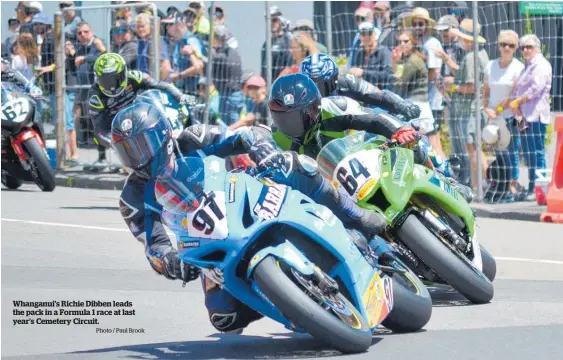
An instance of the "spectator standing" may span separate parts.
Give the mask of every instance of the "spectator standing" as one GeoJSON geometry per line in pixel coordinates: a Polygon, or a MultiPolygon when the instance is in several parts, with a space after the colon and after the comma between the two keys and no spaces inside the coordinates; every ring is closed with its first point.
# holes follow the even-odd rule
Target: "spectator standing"
{"type": "Polygon", "coordinates": [[[442,60],[437,56],[436,51],[443,51],[442,45],[438,39],[431,35],[433,31],[436,21],[431,18],[427,9],[419,7],[413,9],[410,16],[406,19],[407,27],[410,27],[416,35],[418,40],[418,45],[422,47],[426,60],[428,72],[428,91],[429,101],[432,112],[432,119],[434,128],[426,134],[434,150],[441,156],[445,158],[441,145],[439,131],[440,131],[439,124],[443,116],[443,98],[438,88],[435,83],[440,80],[440,73],[442,65],[442,60]],[[441,119],[436,122],[436,118],[441,119]]]}
{"type": "Polygon", "coordinates": [[[15,55],[12,58],[12,69],[19,71],[29,80],[31,80],[33,76],[33,67],[39,64],[39,49],[32,35],[28,33],[23,33],[18,35],[15,45],[14,52],[15,55]]]}
{"type": "Polygon", "coordinates": [[[518,49],[519,37],[517,33],[511,30],[502,30],[498,36],[498,45],[500,54],[500,58],[490,61],[485,68],[485,73],[483,81],[484,92],[483,103],[485,113],[490,123],[503,121],[498,126],[507,127],[511,134],[511,140],[507,149],[499,149],[496,151],[497,155],[497,160],[500,157],[507,173],[503,178],[507,179],[510,183],[508,188],[512,194],[516,194],[520,190],[518,182],[519,174],[519,148],[520,142],[518,129],[515,125],[515,119],[513,114],[509,107],[510,100],[516,82],[524,69],[524,65],[514,57],[517,49],[518,49]],[[507,156],[503,154],[507,150],[507,156]]]}
{"type": "Polygon", "coordinates": [[[381,45],[385,46],[390,49],[393,49],[396,45],[396,40],[398,32],[393,26],[391,20],[391,10],[389,1],[377,1],[374,6],[373,10],[373,14],[374,24],[381,32],[379,41],[381,45]]]}
{"type": "Polygon", "coordinates": [[[114,43],[112,46],[112,51],[122,56],[126,63],[129,70],[137,70],[138,47],[138,43],[134,38],[130,26],[123,20],[116,20],[111,30],[114,43]]]}
{"type": "Polygon", "coordinates": [[[73,42],[73,43],[77,41],[76,32],[78,24],[83,20],[79,17],[74,10],[70,10],[64,11],[64,9],[75,6],[73,1],[61,1],[59,4],[59,9],[63,12],[64,24],[64,28],[63,30],[65,34],[65,39],[73,42]]]}
{"type": "MultiPolygon", "coordinates": [[[[271,17],[272,49],[272,79],[276,79],[284,68],[291,66],[293,62],[289,49],[290,49],[290,39],[283,25],[282,18],[281,19],[282,14],[277,6],[272,6],[268,15],[271,17]]],[[[267,73],[266,52],[266,41],[263,45],[261,53],[261,74],[263,78],[267,78],[266,71],[267,73]]]]}
{"type": "MultiPolygon", "coordinates": [[[[226,27],[226,15],[224,9],[220,6],[215,5],[215,12],[213,18],[215,26],[216,25],[225,25],[226,27]]],[[[228,36],[227,43],[229,47],[234,48],[238,48],[238,40],[234,37],[230,31],[228,31],[228,36]]]]}
{"type": "Polygon", "coordinates": [[[290,42],[290,53],[294,62],[291,66],[286,68],[281,71],[279,77],[289,74],[294,74],[299,72],[299,66],[304,59],[311,54],[319,53],[315,40],[311,37],[310,33],[302,31],[295,31],[289,35],[291,39],[290,42]]]}
{"type": "Polygon", "coordinates": [[[195,15],[194,24],[194,33],[201,41],[204,47],[204,49],[208,47],[209,43],[210,27],[210,22],[205,13],[204,1],[191,1],[188,7],[194,10],[195,15]]]}
{"type": "MultiPolygon", "coordinates": [[[[152,64],[154,59],[151,58],[151,50],[153,38],[153,31],[151,21],[151,15],[143,13],[136,16],[137,34],[139,38],[137,42],[137,69],[142,72],[149,74],[154,74],[152,64]]],[[[158,39],[160,47],[158,47],[160,64],[160,79],[167,80],[171,69],[171,67],[167,43],[162,36],[158,39]]]]}
{"type": "Polygon", "coordinates": [[[244,95],[240,89],[242,74],[242,67],[241,58],[237,49],[230,48],[226,43],[228,35],[226,27],[222,25],[218,25],[214,28],[213,49],[213,63],[212,67],[213,81],[219,92],[220,96],[220,110],[221,118],[227,125],[231,125],[237,121],[244,106],[244,95]]]}
{"type": "Polygon", "coordinates": [[[464,49],[461,47],[458,37],[450,30],[459,28],[459,23],[453,15],[445,15],[440,18],[438,22],[434,27],[440,34],[443,47],[443,51],[437,49],[433,50],[438,57],[442,59],[443,65],[441,69],[441,77],[452,76],[454,72],[458,70],[465,53],[464,49]]]}
{"type": "MultiPolygon", "coordinates": [[[[477,186],[477,174],[476,131],[478,125],[482,127],[485,116],[481,117],[481,123],[477,125],[476,114],[475,94],[481,90],[475,88],[475,82],[478,78],[482,80],[484,75],[484,69],[489,60],[488,55],[482,47],[477,54],[478,64],[478,73],[474,73],[474,62],[475,56],[473,52],[474,40],[473,35],[473,20],[464,18],[459,29],[451,29],[453,33],[460,38],[460,42],[466,53],[460,65],[460,69],[455,73],[452,84],[452,78],[445,78],[443,85],[450,93],[452,98],[449,133],[452,150],[462,161],[458,182],[470,186],[475,190],[477,186]]],[[[486,173],[487,162],[484,153],[482,159],[483,174],[486,173]]],[[[479,44],[483,44],[487,41],[479,35],[477,39],[479,44]]],[[[480,33],[480,25],[477,32],[480,33]]]]}
{"type": "Polygon", "coordinates": [[[551,123],[550,108],[550,93],[552,82],[552,66],[541,52],[541,43],[537,35],[525,35],[520,40],[520,47],[525,63],[525,67],[516,84],[510,106],[517,119],[521,122],[520,127],[524,129],[521,139],[524,158],[528,167],[529,176],[528,195],[525,200],[535,201],[534,191],[536,175],[536,169],[545,169],[546,165],[545,152],[545,141],[547,125],[551,123]]]}
{"type": "Polygon", "coordinates": [[[401,56],[406,60],[402,72],[396,75],[398,79],[394,84],[395,92],[403,98],[408,100],[419,107],[421,111],[420,118],[420,130],[424,135],[433,130],[433,122],[427,120],[432,118],[432,113],[428,99],[428,72],[425,62],[425,55],[418,50],[416,35],[410,30],[403,30],[399,36],[400,52],[393,52],[393,67],[396,72],[396,65],[401,56]]]}
{"type": "Polygon", "coordinates": [[[459,23],[460,22],[466,17],[468,12],[469,12],[469,9],[466,2],[464,1],[450,1],[450,3],[447,10],[448,15],[453,15],[459,23]]]}
{"type": "Polygon", "coordinates": [[[316,49],[321,53],[328,54],[328,51],[326,46],[317,41],[317,35],[314,29],[314,25],[312,21],[307,19],[301,19],[297,20],[295,25],[291,31],[293,35],[300,33],[306,34],[310,38],[314,40],[316,49]]]}
{"type": "Polygon", "coordinates": [[[170,78],[173,83],[185,93],[196,96],[198,95],[197,87],[199,79],[199,75],[203,75],[203,66],[202,53],[203,49],[201,41],[192,33],[193,27],[193,11],[189,8],[183,14],[176,12],[166,19],[168,26],[169,33],[176,41],[173,52],[172,61],[172,72],[170,78]],[[185,16],[186,13],[192,13],[189,17],[185,16]]]}
{"type": "MultiPolygon", "coordinates": [[[[373,19],[373,12],[368,8],[361,5],[355,12],[355,21],[358,28],[362,23],[368,22],[373,24],[374,20],[373,19]]],[[[356,56],[356,53],[361,45],[361,41],[360,32],[356,31],[352,44],[350,55],[348,61],[348,67],[352,67],[353,60],[356,56]]]]}
{"type": "MultiPolygon", "coordinates": [[[[78,92],[75,99],[75,103],[82,109],[81,113],[85,116],[88,112],[87,108],[88,98],[88,91],[94,81],[94,76],[93,66],[98,56],[106,52],[106,48],[103,42],[93,32],[90,26],[86,21],[82,21],[77,26],[77,32],[78,46],[76,50],[72,47],[69,52],[69,66],[67,69],[76,74],[77,85],[83,87],[78,92]]],[[[81,134],[83,143],[87,141],[87,133],[83,132],[81,134]]],[[[103,152],[105,148],[99,144],[98,150],[103,152]]],[[[84,128],[88,128],[88,123],[86,120],[84,128]]]]}
{"type": "Polygon", "coordinates": [[[357,77],[362,78],[378,88],[383,89],[390,86],[395,78],[392,71],[391,54],[390,50],[383,46],[378,46],[378,40],[380,33],[379,29],[375,28],[373,24],[369,22],[365,22],[359,25],[359,30],[361,42],[361,47],[356,53],[352,63],[352,67],[348,71],[357,77]]]}
{"type": "Polygon", "coordinates": [[[24,1],[19,1],[16,10],[16,16],[20,22],[20,33],[30,33],[34,35],[33,31],[33,27],[31,23],[34,15],[42,11],[42,6],[40,2],[34,1],[30,2],[24,1]]]}
{"type": "Polygon", "coordinates": [[[15,17],[11,17],[8,21],[8,26],[9,26],[8,30],[10,34],[4,41],[3,43],[7,50],[8,53],[12,47],[15,43],[18,33],[19,35],[20,24],[19,20],[15,17]]]}
{"type": "Polygon", "coordinates": [[[246,97],[246,102],[244,111],[239,120],[235,124],[231,125],[231,129],[236,129],[243,126],[249,126],[261,124],[265,125],[269,125],[269,121],[270,115],[268,106],[266,82],[260,75],[252,75],[243,84],[242,90],[246,97]]]}

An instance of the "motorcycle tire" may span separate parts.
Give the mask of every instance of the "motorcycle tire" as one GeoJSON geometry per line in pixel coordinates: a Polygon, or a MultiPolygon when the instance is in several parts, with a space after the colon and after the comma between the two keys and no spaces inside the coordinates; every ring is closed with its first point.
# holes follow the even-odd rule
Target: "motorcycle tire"
{"type": "Polygon", "coordinates": [[[37,176],[34,180],[38,187],[44,192],[51,192],[56,188],[55,175],[47,156],[36,139],[33,137],[24,142],[22,144],[28,155],[32,160],[34,164],[37,176]]]}
{"type": "Polygon", "coordinates": [[[405,274],[395,273],[386,274],[393,279],[393,307],[391,312],[381,324],[396,333],[405,333],[418,331],[424,327],[431,318],[432,310],[432,300],[429,292],[425,286],[414,272],[407,267],[401,264],[399,267],[407,271],[405,274]]]}
{"type": "Polygon", "coordinates": [[[12,189],[13,190],[17,189],[21,186],[23,182],[17,178],[10,175],[6,173],[2,177],[2,184],[6,186],[8,189],[12,189]]]}
{"type": "Polygon", "coordinates": [[[419,258],[442,279],[473,303],[480,304],[490,302],[494,295],[494,289],[492,284],[488,278],[480,271],[460,258],[429,230],[421,222],[415,215],[409,215],[401,227],[397,228],[397,234],[400,240],[419,258]]]}
{"type": "Polygon", "coordinates": [[[481,245],[480,244],[480,248],[483,266],[483,272],[488,279],[492,282],[495,278],[497,269],[496,268],[496,262],[493,256],[481,245]]]}
{"type": "Polygon", "coordinates": [[[348,306],[357,314],[356,318],[360,324],[360,329],[355,329],[348,325],[325,309],[301,290],[277,264],[275,258],[268,256],[257,265],[253,277],[263,294],[279,309],[281,313],[297,327],[304,329],[315,338],[344,353],[357,353],[364,352],[372,345],[372,336],[369,326],[359,311],[354,308],[352,304],[348,302],[348,306]]]}

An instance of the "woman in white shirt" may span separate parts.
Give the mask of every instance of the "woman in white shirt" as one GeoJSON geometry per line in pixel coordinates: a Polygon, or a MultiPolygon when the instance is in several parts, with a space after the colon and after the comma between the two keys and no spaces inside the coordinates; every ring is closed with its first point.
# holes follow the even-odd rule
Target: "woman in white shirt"
{"type": "Polygon", "coordinates": [[[31,80],[33,76],[33,66],[37,65],[39,60],[39,49],[32,35],[28,33],[18,34],[14,51],[15,54],[12,58],[12,68],[19,71],[29,80],[31,80]]]}
{"type": "MultiPolygon", "coordinates": [[[[507,150],[508,154],[501,154],[506,159],[505,164],[496,164],[501,166],[505,165],[506,177],[510,182],[510,192],[514,194],[521,189],[518,182],[519,174],[519,148],[520,144],[519,133],[514,117],[509,105],[513,89],[518,79],[524,68],[524,65],[514,57],[516,51],[518,47],[519,37],[517,33],[511,30],[503,30],[499,33],[498,40],[498,45],[500,54],[500,58],[490,61],[485,68],[484,73],[484,110],[489,120],[494,120],[500,118],[504,120],[511,134],[511,138],[507,150]]],[[[497,160],[499,153],[497,150],[497,160]]]]}

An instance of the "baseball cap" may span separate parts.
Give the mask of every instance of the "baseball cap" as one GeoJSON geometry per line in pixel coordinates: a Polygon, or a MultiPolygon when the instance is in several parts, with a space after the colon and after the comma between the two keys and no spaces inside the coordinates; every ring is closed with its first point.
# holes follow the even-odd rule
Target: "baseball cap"
{"type": "Polygon", "coordinates": [[[167,17],[161,19],[161,23],[166,24],[176,24],[182,21],[182,14],[178,11],[174,10],[175,8],[173,9],[168,9],[170,10],[167,17]]]}
{"type": "Polygon", "coordinates": [[[375,27],[373,23],[367,22],[362,22],[358,27],[358,31],[361,32],[369,31],[370,32],[374,32],[376,40],[378,40],[381,33],[381,31],[377,28],[375,27]]]}
{"type": "Polygon", "coordinates": [[[435,29],[440,31],[445,30],[452,28],[456,28],[459,27],[459,23],[455,17],[456,16],[450,15],[443,15],[438,21],[434,28],[435,29]]]}
{"type": "Polygon", "coordinates": [[[32,25],[39,24],[44,24],[52,26],[53,25],[53,21],[52,20],[47,14],[40,12],[41,13],[36,13],[33,17],[31,23],[32,25]]]}
{"type": "Polygon", "coordinates": [[[302,20],[297,20],[294,27],[293,27],[292,31],[299,30],[314,30],[314,25],[312,21],[307,19],[300,19],[302,20]]]}
{"type": "Polygon", "coordinates": [[[214,34],[215,38],[219,40],[223,40],[227,38],[228,36],[228,29],[223,25],[219,24],[214,26],[214,34]]]}
{"type": "Polygon", "coordinates": [[[265,87],[266,86],[266,82],[261,76],[257,75],[253,75],[245,82],[245,86],[265,87]]]}
{"type": "Polygon", "coordinates": [[[43,7],[41,3],[37,1],[33,1],[29,3],[29,8],[34,9],[35,9],[39,12],[41,12],[43,11],[43,7]]]}
{"type": "Polygon", "coordinates": [[[121,19],[119,20],[117,20],[113,23],[112,30],[120,30],[124,29],[125,30],[129,30],[130,28],[129,24],[125,21],[121,19]]]}
{"type": "Polygon", "coordinates": [[[59,4],[59,6],[62,6],[63,5],[71,7],[74,6],[74,1],[60,1],[59,4]]]}
{"type": "Polygon", "coordinates": [[[15,17],[10,17],[8,20],[8,25],[10,26],[14,23],[20,24],[18,23],[20,23],[18,19],[15,17]]]}

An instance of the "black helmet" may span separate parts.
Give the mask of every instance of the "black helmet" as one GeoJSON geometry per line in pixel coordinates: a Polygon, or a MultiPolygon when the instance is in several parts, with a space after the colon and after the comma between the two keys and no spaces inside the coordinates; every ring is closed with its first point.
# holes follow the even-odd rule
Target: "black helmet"
{"type": "Polygon", "coordinates": [[[279,130],[286,135],[295,139],[301,141],[304,135],[319,121],[321,114],[321,95],[315,83],[308,76],[298,73],[284,76],[275,81],[271,89],[269,101],[269,107],[274,123],[279,130]]]}
{"type": "Polygon", "coordinates": [[[173,131],[170,123],[164,114],[155,107],[146,103],[138,103],[124,109],[117,113],[112,122],[111,130],[112,140],[112,146],[124,166],[132,169],[140,175],[146,178],[153,178],[170,163],[170,159],[174,150],[174,141],[172,135],[173,131]]]}

